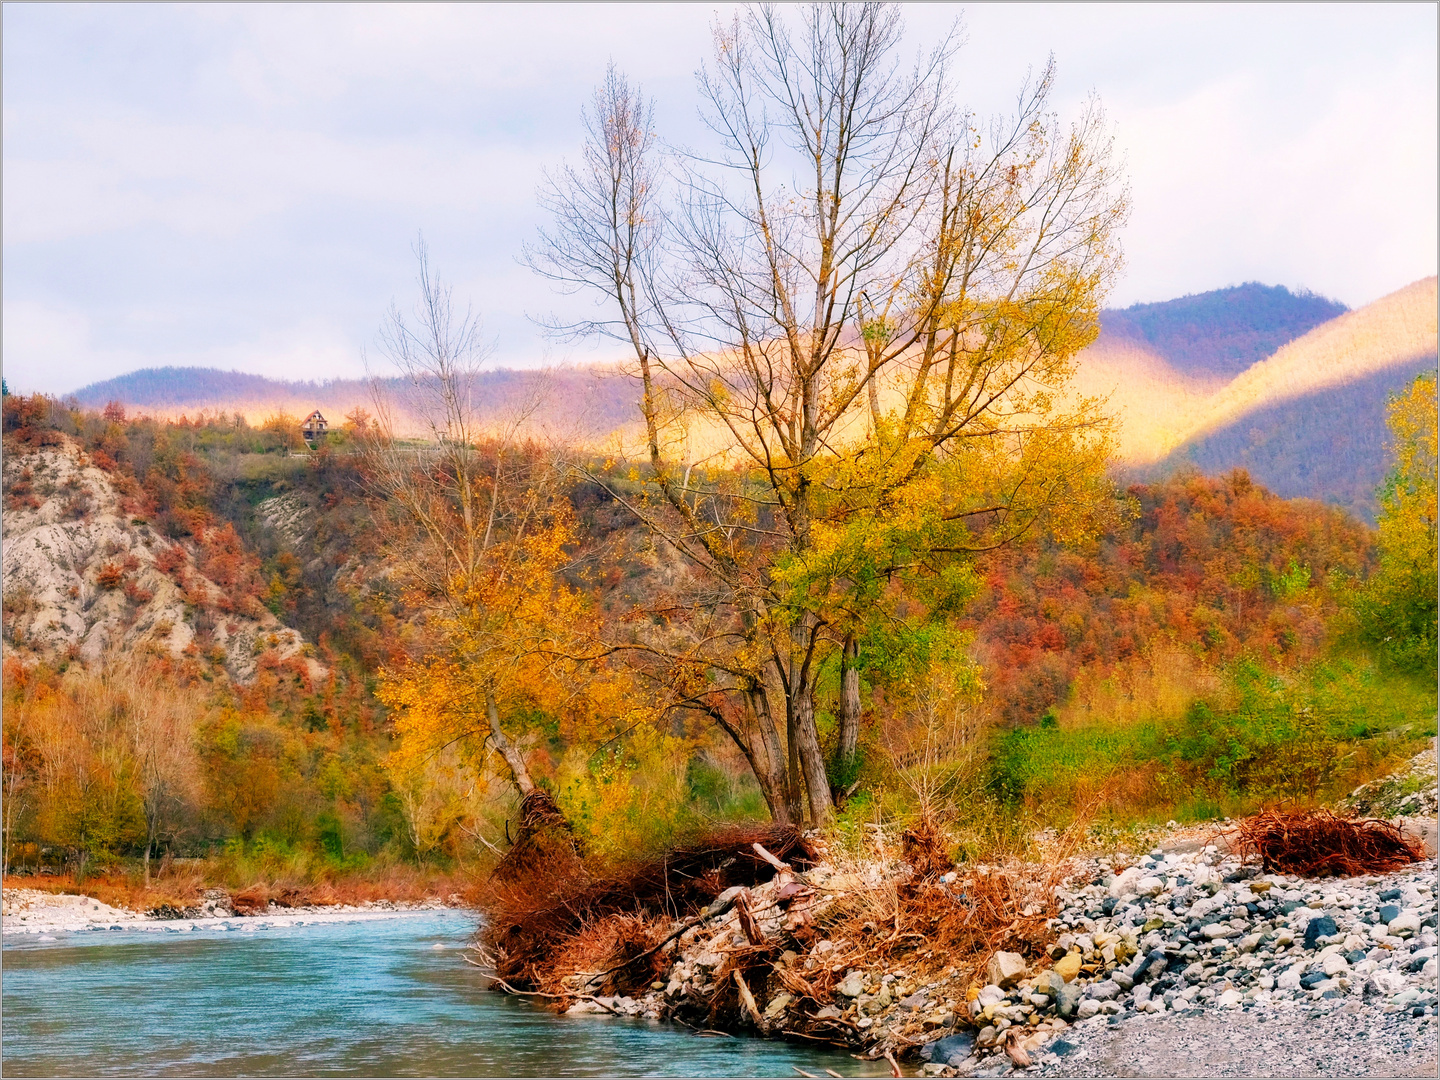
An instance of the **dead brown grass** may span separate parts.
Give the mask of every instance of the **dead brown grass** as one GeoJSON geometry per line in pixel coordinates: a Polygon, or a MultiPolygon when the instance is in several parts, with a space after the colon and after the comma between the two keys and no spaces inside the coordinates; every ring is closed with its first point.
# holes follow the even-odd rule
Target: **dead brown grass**
{"type": "Polygon", "coordinates": [[[589,921],[564,943],[547,967],[539,989],[545,993],[563,996],[580,992],[596,994],[630,993],[645,988],[655,977],[663,963],[669,963],[655,949],[665,937],[669,921],[640,914],[615,913],[589,921]]]}
{"type": "Polygon", "coordinates": [[[1046,875],[1036,879],[1033,867],[975,867],[948,883],[916,876],[887,888],[873,889],[843,899],[819,921],[824,932],[838,946],[827,960],[829,968],[810,982],[827,994],[833,981],[851,968],[872,966],[903,967],[917,977],[931,977],[951,968],[963,977],[977,978],[997,950],[1018,952],[1034,965],[1044,961],[1044,949],[1053,936],[1045,921],[1056,914],[1053,884],[1046,875]]]}
{"type": "Polygon", "coordinates": [[[1385,820],[1344,818],[1324,809],[1269,809],[1239,823],[1234,842],[1243,859],[1259,859],[1265,871],[1292,874],[1306,877],[1387,873],[1424,859],[1421,843],[1407,837],[1398,826],[1385,820]]]}
{"type": "Polygon", "coordinates": [[[695,913],[732,885],[751,886],[773,877],[774,869],[754,852],[754,843],[799,866],[811,861],[800,834],[791,827],[749,824],[723,827],[700,836],[665,853],[615,868],[576,867],[567,860],[549,865],[529,859],[523,877],[495,875],[489,883],[471,894],[489,917],[480,941],[500,978],[513,987],[532,991],[576,973],[563,969],[559,960],[573,944],[587,957],[604,948],[610,916],[635,916],[667,922],[695,913]]]}

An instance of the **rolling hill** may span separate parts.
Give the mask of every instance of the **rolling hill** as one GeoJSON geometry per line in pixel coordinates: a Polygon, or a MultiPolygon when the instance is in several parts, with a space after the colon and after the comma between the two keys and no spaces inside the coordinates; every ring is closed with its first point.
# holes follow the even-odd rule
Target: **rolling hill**
{"type": "MultiPolygon", "coordinates": [[[[279,413],[302,417],[317,407],[334,424],[357,408],[375,413],[374,387],[369,380],[285,381],[216,368],[146,368],[84,387],[73,395],[82,406],[98,409],[117,401],[130,410],[171,418],[202,413],[240,413],[253,425],[279,413]]],[[[559,367],[536,371],[497,369],[481,374],[474,391],[482,421],[498,423],[533,396],[539,400],[534,421],[568,438],[593,439],[625,424],[635,413],[635,390],[611,368],[597,367],[559,367]]],[[[409,389],[403,379],[379,379],[378,388],[397,408],[397,427],[405,434],[423,433],[405,407],[409,389]]]]}
{"type": "MultiPolygon", "coordinates": [[[[1185,466],[1216,475],[1240,466],[1277,493],[1332,502],[1373,521],[1375,489],[1385,472],[1385,401],[1421,372],[1437,366],[1437,284],[1431,276],[1354,311],[1321,296],[1255,283],[1102,313],[1100,337],[1081,354],[1074,392],[1105,399],[1121,423],[1117,467],[1131,477],[1157,479],[1185,466]]],[[[75,397],[92,408],[117,400],[130,408],[165,415],[241,412],[254,423],[281,411],[300,416],[318,407],[334,421],[357,407],[373,410],[371,385],[363,380],[288,382],[211,369],[162,368],[141,370],[84,388],[75,397]]],[[[613,434],[635,435],[637,389],[610,366],[552,368],[543,373],[498,369],[482,376],[476,390],[483,416],[499,421],[544,383],[536,422],[563,437],[593,443],[613,434]]],[[[385,380],[381,387],[403,404],[405,388],[400,380],[385,380]]]]}

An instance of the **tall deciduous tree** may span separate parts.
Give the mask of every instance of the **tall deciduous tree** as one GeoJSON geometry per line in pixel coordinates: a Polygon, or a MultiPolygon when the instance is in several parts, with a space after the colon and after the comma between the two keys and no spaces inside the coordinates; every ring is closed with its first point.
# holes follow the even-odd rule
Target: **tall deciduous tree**
{"type": "Polygon", "coordinates": [[[418,247],[420,300],[411,319],[392,309],[382,337],[385,352],[404,375],[409,396],[402,415],[424,419],[430,439],[405,441],[397,430],[395,402],[377,394],[378,432],[369,438],[368,476],[391,525],[392,561],[425,621],[408,658],[383,670],[378,694],[397,714],[396,729],[401,739],[393,769],[399,780],[424,775],[423,761],[456,744],[469,764],[480,766],[492,749],[521,798],[533,795],[537,785],[527,756],[538,714],[558,715],[578,701],[573,658],[587,622],[584,598],[563,577],[575,528],[561,476],[540,446],[522,439],[523,426],[539,402],[537,394],[499,429],[481,427],[474,398],[486,350],[477,317],[454,310],[450,289],[434,278],[423,243],[418,247]]]}
{"type": "Polygon", "coordinates": [[[1014,115],[983,126],[952,104],[948,77],[960,40],[955,32],[907,66],[899,57],[903,25],[896,5],[813,5],[795,28],[779,10],[760,6],[716,28],[714,61],[697,76],[712,145],[661,159],[649,102],[612,67],[586,114],[588,137],[581,162],[550,175],[540,197],[555,222],[527,252],[530,265],[568,289],[591,291],[610,303],[606,317],[554,329],[619,338],[634,351],[653,498],[626,501],[689,564],[688,592],[665,605],[662,628],[622,644],[691,674],[686,704],[714,718],[746,753],[776,819],[799,821],[803,792],[813,823],[824,823],[833,808],[814,710],[817,669],[830,649],[842,652],[841,753],[853,753],[860,703],[854,672],[867,627],[905,617],[896,582],[930,580],[942,607],[964,600],[967,556],[1062,519],[1078,529],[1107,447],[1096,405],[1064,394],[1077,352],[1096,336],[1098,304],[1118,262],[1114,234],[1127,209],[1096,103],[1066,129],[1047,110],[1053,68],[1023,85],[1014,115]]]}

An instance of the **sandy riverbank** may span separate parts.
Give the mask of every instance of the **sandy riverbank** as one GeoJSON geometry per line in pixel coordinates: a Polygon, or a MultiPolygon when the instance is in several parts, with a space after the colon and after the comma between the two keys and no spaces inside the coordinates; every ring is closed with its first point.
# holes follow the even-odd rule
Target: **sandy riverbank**
{"type": "Polygon", "coordinates": [[[273,905],[268,910],[242,916],[217,899],[208,900],[189,914],[167,918],[108,905],[86,895],[56,894],[30,889],[5,889],[0,907],[0,931],[3,935],[115,930],[194,931],[232,923],[248,929],[332,922],[354,922],[463,907],[458,896],[417,901],[377,901],[358,904],[283,908],[273,905]]]}

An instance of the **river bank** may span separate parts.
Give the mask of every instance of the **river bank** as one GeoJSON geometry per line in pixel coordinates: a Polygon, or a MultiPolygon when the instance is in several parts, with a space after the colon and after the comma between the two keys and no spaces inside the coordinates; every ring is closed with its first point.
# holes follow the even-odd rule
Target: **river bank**
{"type": "Polygon", "coordinates": [[[1315,1062],[1347,1062],[1342,1071],[1377,1069],[1390,1075],[1434,1075],[1437,1024],[1435,820],[1408,819],[1405,834],[1422,839],[1430,860],[1390,873],[1322,879],[1270,873],[1243,862],[1223,831],[1173,833],[1146,851],[1070,858],[1062,863],[950,869],[927,879],[897,853],[857,863],[824,859],[802,870],[783,863],[768,882],[726,890],[700,915],[674,923],[664,943],[640,965],[590,950],[591,966],[564,976],[545,999],[571,1014],[600,1013],[671,1020],[689,1026],[825,1043],[932,1075],[1196,1073],[1174,1054],[1161,1066],[1160,1050],[1204,1031],[1249,1032],[1250,1053],[1233,1052],[1235,1068],[1211,1061],[1198,1075],[1298,1075],[1315,1062]],[[1334,1038],[1332,1012],[1372,1033],[1369,1043],[1346,1048],[1334,1038]],[[626,972],[647,982],[624,991],[626,972]]]}
{"type": "Polygon", "coordinates": [[[416,901],[367,901],[355,904],[279,906],[273,903],[238,911],[226,890],[211,890],[197,904],[180,908],[170,907],[157,911],[139,911],[107,904],[84,893],[58,893],[22,888],[6,888],[0,901],[0,931],[5,935],[29,934],[50,935],[63,932],[136,929],[191,931],[241,919],[248,925],[299,925],[378,918],[393,915],[466,907],[460,895],[416,901]]]}

